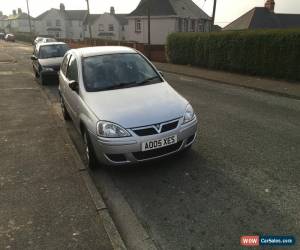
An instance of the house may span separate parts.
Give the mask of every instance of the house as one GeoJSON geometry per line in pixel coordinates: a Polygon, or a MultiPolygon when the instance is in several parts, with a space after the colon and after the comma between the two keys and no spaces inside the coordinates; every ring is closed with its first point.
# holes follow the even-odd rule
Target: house
{"type": "Polygon", "coordinates": [[[8,17],[6,15],[5,16],[1,10],[0,13],[0,32],[5,32],[5,19],[6,21],[8,17]]]}
{"type": "MultiPolygon", "coordinates": [[[[2,11],[0,17],[0,29],[6,30],[4,31],[6,32],[16,33],[19,32],[30,32],[29,17],[27,13],[23,13],[20,7],[17,12],[15,9],[12,14],[8,16],[3,15],[2,11]]],[[[31,26],[33,33],[35,28],[34,22],[34,18],[30,17],[31,21],[31,26]]]]}
{"type": "Polygon", "coordinates": [[[267,0],[264,7],[255,7],[222,29],[225,30],[244,30],[267,29],[279,29],[296,28],[300,28],[300,14],[283,14],[274,12],[275,8],[275,0],[267,0]]]}
{"type": "Polygon", "coordinates": [[[36,18],[36,34],[41,36],[44,35],[51,36],[57,38],[66,38],[78,40],[84,39],[84,27],[83,23],[87,14],[87,10],[66,10],[64,4],[60,4],[60,9],[55,9],[53,8],[43,13],[36,18]]]}
{"type": "Polygon", "coordinates": [[[84,23],[85,27],[85,37],[89,39],[89,30],[88,25],[90,24],[91,25],[92,35],[93,38],[96,38],[112,40],[125,40],[126,38],[126,27],[128,23],[128,21],[126,18],[127,14],[117,14],[116,15],[115,10],[112,6],[109,13],[99,14],[92,14],[88,16],[87,17],[84,23]]]}
{"type": "Polygon", "coordinates": [[[148,43],[148,12],[149,12],[151,21],[150,24],[151,44],[165,44],[168,34],[175,32],[205,32],[210,31],[212,22],[211,18],[191,0],[141,0],[136,9],[127,16],[128,22],[128,28],[127,32],[130,40],[142,43],[148,43]]]}

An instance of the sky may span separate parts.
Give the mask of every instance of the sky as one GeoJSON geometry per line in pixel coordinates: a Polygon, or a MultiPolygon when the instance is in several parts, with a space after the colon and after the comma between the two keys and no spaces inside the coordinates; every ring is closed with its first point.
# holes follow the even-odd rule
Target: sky
{"type": "MultiPolygon", "coordinates": [[[[222,27],[228,24],[249,10],[256,6],[264,6],[265,0],[218,0],[216,14],[216,23],[222,27]]],[[[51,8],[59,8],[60,2],[64,3],[67,9],[86,9],[86,0],[28,0],[29,2],[31,16],[35,17],[47,10],[51,8]]],[[[140,1],[141,0],[90,0],[90,5],[91,13],[100,13],[109,12],[110,7],[114,6],[117,13],[129,13],[134,10],[140,1]]],[[[275,12],[282,13],[296,13],[300,14],[300,0],[275,0],[276,3],[275,12]]],[[[13,9],[21,8],[23,11],[27,11],[26,0],[0,0],[0,11],[7,15],[11,13],[13,9]]],[[[192,0],[210,16],[212,15],[213,0],[192,0]]]]}

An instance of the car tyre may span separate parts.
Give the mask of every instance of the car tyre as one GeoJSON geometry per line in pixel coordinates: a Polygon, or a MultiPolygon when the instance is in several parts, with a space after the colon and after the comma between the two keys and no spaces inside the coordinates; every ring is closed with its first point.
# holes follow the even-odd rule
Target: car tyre
{"type": "Polygon", "coordinates": [[[45,85],[45,77],[43,77],[43,74],[42,76],[41,71],[39,75],[39,80],[41,85],[45,85]]]}
{"type": "Polygon", "coordinates": [[[86,164],[91,170],[94,170],[97,166],[98,163],[95,155],[93,147],[91,142],[87,131],[85,129],[83,132],[84,151],[84,156],[86,164]]]}
{"type": "Polygon", "coordinates": [[[61,108],[64,120],[67,121],[69,121],[71,118],[66,108],[65,103],[62,96],[60,96],[60,100],[61,108]]]}

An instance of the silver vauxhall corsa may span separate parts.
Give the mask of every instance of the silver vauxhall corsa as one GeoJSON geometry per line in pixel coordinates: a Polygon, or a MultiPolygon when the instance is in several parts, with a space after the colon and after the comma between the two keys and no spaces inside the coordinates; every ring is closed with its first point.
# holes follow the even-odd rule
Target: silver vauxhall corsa
{"type": "Polygon", "coordinates": [[[162,157],[190,148],[195,139],[197,130],[197,119],[192,107],[189,102],[174,90],[165,80],[148,59],[134,49],[123,47],[110,47],[106,46],[76,49],[68,51],[64,57],[59,75],[59,88],[63,115],[66,120],[71,118],[79,132],[82,134],[86,152],[86,158],[90,167],[95,167],[98,161],[107,165],[120,165],[132,163],[137,163],[162,157]]]}

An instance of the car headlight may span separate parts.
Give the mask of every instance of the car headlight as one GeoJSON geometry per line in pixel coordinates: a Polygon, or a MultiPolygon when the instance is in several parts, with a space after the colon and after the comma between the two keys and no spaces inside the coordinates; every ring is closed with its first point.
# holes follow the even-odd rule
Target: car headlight
{"type": "Polygon", "coordinates": [[[54,69],[49,67],[42,67],[42,70],[45,71],[54,71],[54,69]]]}
{"type": "Polygon", "coordinates": [[[193,120],[195,116],[194,110],[193,109],[191,105],[189,104],[188,104],[185,111],[183,124],[187,123],[193,120]]]}
{"type": "Polygon", "coordinates": [[[131,136],[130,133],[120,126],[116,124],[109,122],[103,121],[101,121],[97,123],[97,132],[99,136],[103,137],[114,138],[127,137],[131,136]]]}

